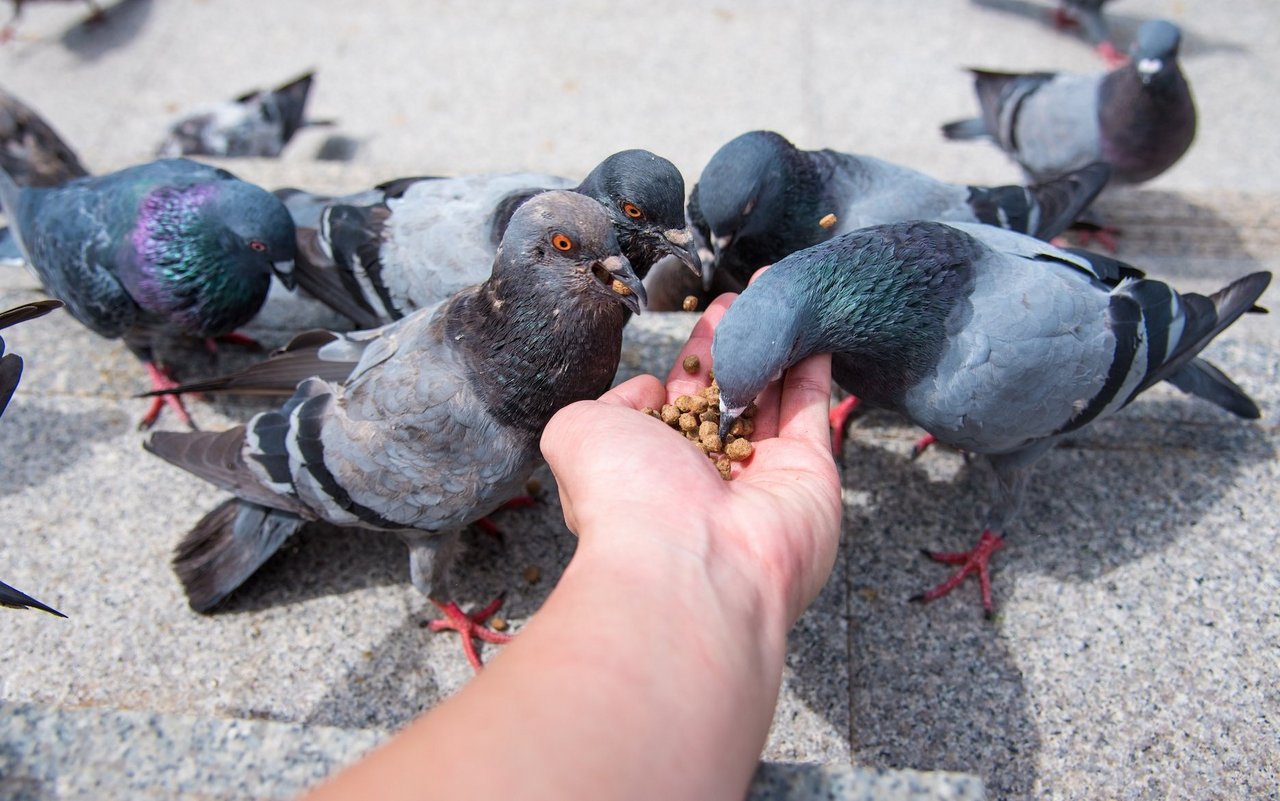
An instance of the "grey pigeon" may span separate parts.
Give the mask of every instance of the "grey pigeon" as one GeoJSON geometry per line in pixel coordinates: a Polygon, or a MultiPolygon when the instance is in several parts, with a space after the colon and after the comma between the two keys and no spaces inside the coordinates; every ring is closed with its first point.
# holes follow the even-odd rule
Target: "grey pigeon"
{"type": "Polygon", "coordinates": [[[1150,21],[1141,26],[1131,51],[1131,63],[1108,72],[1089,75],[1050,73],[1015,74],[975,70],[975,88],[982,110],[982,117],[949,123],[942,130],[947,139],[991,138],[1025,170],[1031,180],[1045,180],[1100,160],[1113,167],[1112,183],[1134,184],[1150,180],[1168,169],[1187,151],[1195,135],[1197,119],[1195,105],[1177,59],[1181,35],[1178,28],[1165,20],[1150,21]]]}
{"type": "Polygon", "coordinates": [[[896,411],[943,442],[985,458],[997,477],[995,497],[978,544],[971,552],[944,556],[963,567],[949,580],[919,599],[932,600],[955,588],[969,572],[979,573],[985,610],[992,610],[987,562],[1018,511],[1032,465],[1064,435],[1113,414],[1159,380],[1167,380],[1242,417],[1257,418],[1258,406],[1222,373],[1195,355],[1253,304],[1269,283],[1270,273],[1251,273],[1209,297],[1176,291],[1109,257],[1062,250],[1029,237],[982,225],[912,222],[877,226],[847,234],[785,258],[763,274],[731,305],[714,334],[712,359],[721,394],[722,428],[727,428],[771,378],[811,353],[833,352],[833,376],[840,386],[875,406],[896,411]]]}
{"type": "MultiPolygon", "coordinates": [[[[145,365],[154,388],[174,386],[173,376],[156,349],[181,338],[212,339],[227,336],[254,317],[266,298],[273,271],[289,286],[295,246],[293,224],[283,205],[268,192],[219,169],[184,159],[152,162],[102,176],[82,178],[52,188],[19,188],[0,170],[0,201],[9,212],[11,233],[48,293],[64,302],[73,317],[103,337],[120,338],[145,365]]],[[[154,423],[164,401],[156,397],[141,422],[145,427],[154,423]]],[[[185,421],[191,422],[178,397],[167,399],[185,421]]]]}
{"type": "Polygon", "coordinates": [[[732,139],[711,157],[689,197],[688,216],[714,256],[718,291],[740,291],[757,269],[834,236],[870,225],[916,219],[987,223],[1049,239],[1066,229],[1105,186],[1110,170],[1104,165],[1089,165],[1065,177],[1032,187],[1012,186],[987,187],[944,183],[914,170],[876,158],[828,150],[803,151],[774,131],[751,131],[732,139]]]}
{"type": "MultiPolygon", "coordinates": [[[[0,414],[4,411],[15,390],[20,379],[23,367],[22,359],[18,355],[5,352],[4,340],[0,337],[0,414]]],[[[54,300],[41,300],[21,305],[0,312],[0,329],[42,316],[62,306],[61,302],[54,300]]],[[[0,582],[0,606],[19,609],[32,608],[38,609],[60,617],[65,615],[7,584],[0,582]]]]}
{"type": "MultiPolygon", "coordinates": [[[[642,279],[654,262],[666,255],[673,255],[695,273],[702,268],[684,220],[684,181],[677,168],[667,160],[645,150],[625,150],[607,157],[576,187],[571,179],[536,173],[485,174],[445,178],[407,178],[382,185],[384,200],[364,206],[333,202],[323,211],[315,247],[301,246],[308,258],[300,260],[297,276],[300,288],[363,326],[382,324],[434,303],[487,278],[484,266],[490,262],[513,211],[529,198],[549,189],[571,189],[601,202],[612,218],[624,254],[642,279]],[[310,258],[319,249],[326,258],[310,258]]],[[[303,213],[303,201],[294,197],[295,206],[303,213]]]]}
{"type": "Polygon", "coordinates": [[[40,115],[11,94],[0,89],[0,168],[6,171],[18,185],[40,187],[57,185],[74,178],[86,176],[88,172],[72,149],[40,115]]]}
{"type": "Polygon", "coordinates": [[[234,99],[200,109],[174,123],[157,149],[157,156],[167,158],[189,155],[205,155],[231,157],[277,157],[296,133],[304,126],[330,124],[326,121],[310,121],[305,118],[305,108],[314,76],[314,72],[309,72],[273,90],[254,90],[234,99]]]}
{"type": "MultiPolygon", "coordinates": [[[[461,529],[520,493],[539,460],[540,431],[557,410],[575,401],[596,397],[610,387],[619,361],[625,309],[639,310],[644,288],[620,250],[610,218],[597,202],[573,192],[544,192],[522,205],[511,218],[486,281],[380,328],[351,334],[305,333],[278,356],[248,370],[269,388],[307,374],[285,406],[223,433],[154,432],[146,446],[150,451],[236,495],[200,520],[178,549],[174,563],[194,610],[209,611],[245,580],[290,536],[311,521],[323,521],[359,532],[383,531],[399,533],[409,547],[411,582],[431,599],[449,599],[445,575],[461,529]]],[[[437,603],[463,633],[485,632],[451,603],[437,603]]],[[[463,639],[472,657],[470,635],[463,639]]]]}

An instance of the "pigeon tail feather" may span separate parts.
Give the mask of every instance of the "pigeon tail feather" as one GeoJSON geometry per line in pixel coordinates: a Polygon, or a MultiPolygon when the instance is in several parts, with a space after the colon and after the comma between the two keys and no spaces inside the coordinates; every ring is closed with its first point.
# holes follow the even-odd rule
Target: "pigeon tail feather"
{"type": "Polygon", "coordinates": [[[176,548],[172,564],[184,587],[191,608],[199,612],[207,612],[214,608],[264,564],[305,522],[296,516],[232,498],[225,501],[203,517],[176,548]]]}

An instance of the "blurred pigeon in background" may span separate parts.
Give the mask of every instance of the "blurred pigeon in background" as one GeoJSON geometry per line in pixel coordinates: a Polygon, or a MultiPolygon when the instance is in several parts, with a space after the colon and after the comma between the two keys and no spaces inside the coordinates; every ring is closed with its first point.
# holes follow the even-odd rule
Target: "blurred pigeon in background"
{"type": "Polygon", "coordinates": [[[257,415],[246,424],[222,433],[155,432],[146,445],[150,451],[238,496],[203,517],[178,548],[174,564],[194,609],[206,612],[244,582],[286,539],[312,520],[355,529],[396,532],[408,543],[412,582],[448,616],[436,626],[462,632],[469,660],[478,667],[472,635],[494,642],[505,640],[481,625],[497,604],[468,617],[450,599],[445,577],[461,530],[519,494],[540,460],[539,439],[543,426],[563,405],[599,396],[611,385],[620,357],[624,310],[639,311],[644,288],[621,251],[610,217],[598,203],[577,193],[543,192],[521,205],[510,219],[487,280],[381,328],[344,335],[317,331],[303,335],[276,357],[247,370],[269,389],[308,374],[281,410],[257,415]]]}
{"type": "Polygon", "coordinates": [[[988,187],[947,184],[911,169],[871,157],[826,150],[803,151],[774,131],[753,131],[738,136],[720,148],[705,166],[688,202],[688,217],[713,254],[717,279],[715,289],[740,292],[755,271],[794,252],[852,230],[875,224],[918,219],[986,223],[1048,239],[1066,229],[1106,185],[1110,170],[1104,165],[1089,165],[1062,178],[1031,187],[1011,186],[988,187]]]}
{"type": "Polygon", "coordinates": [[[19,186],[43,187],[57,185],[89,174],[71,148],[41,116],[14,96],[0,89],[0,169],[4,169],[19,186]]]}
{"type": "MultiPolygon", "coordinates": [[[[604,159],[576,188],[570,179],[535,173],[484,174],[446,178],[406,178],[381,185],[382,201],[366,205],[333,202],[324,209],[313,247],[303,242],[297,274],[299,288],[365,327],[398,319],[416,309],[431,305],[487,278],[484,265],[489,264],[513,212],[530,198],[549,189],[570,189],[601,202],[612,219],[622,251],[642,279],[656,260],[670,254],[695,273],[703,269],[684,219],[684,180],[672,162],[644,150],[623,150],[604,159]]],[[[290,200],[305,223],[311,213],[301,197],[290,200]]]]}
{"type": "Polygon", "coordinates": [[[1099,160],[1112,166],[1112,183],[1133,184],[1150,180],[1169,168],[1187,151],[1195,135],[1197,120],[1193,97],[1177,62],[1181,33],[1174,24],[1160,20],[1143,23],[1132,46],[1132,62],[1109,72],[1089,75],[1058,73],[1016,74],[974,70],[975,86],[983,116],[943,125],[945,137],[956,140],[990,137],[1036,181],[1047,180],[1099,160]]]}
{"type": "Polygon", "coordinates": [[[203,155],[233,157],[277,157],[296,132],[304,126],[329,125],[331,121],[310,121],[305,119],[305,108],[314,76],[314,72],[309,72],[273,90],[254,90],[235,99],[204,108],[175,122],[166,137],[157,148],[157,157],[168,158],[189,155],[203,155]]]}
{"type": "Polygon", "coordinates": [[[1064,435],[1118,411],[1154,383],[1165,379],[1244,418],[1258,418],[1258,408],[1238,386],[1195,354],[1252,306],[1271,279],[1266,271],[1247,275],[1209,297],[1181,293],[1111,258],[1058,249],[1035,239],[989,226],[911,222],[877,226],[850,233],[787,257],[762,274],[729,308],[713,336],[712,359],[721,394],[721,429],[727,429],[762,388],[788,366],[813,353],[833,352],[833,376],[840,386],[876,406],[898,412],[945,443],[985,457],[996,475],[996,493],[977,546],[969,552],[933,556],[962,567],[947,581],[918,598],[927,601],[942,596],[976,571],[986,612],[993,611],[987,563],[1019,509],[1031,466],[1064,435]]]}
{"type": "MultiPolygon", "coordinates": [[[[0,414],[6,408],[17,387],[23,368],[23,361],[17,354],[5,353],[4,341],[0,337],[0,414]]],[[[0,312],[0,329],[42,316],[62,306],[61,302],[54,300],[42,300],[25,304],[0,312]]],[[[66,616],[26,594],[0,581],[0,606],[18,609],[35,608],[60,617],[66,616]]]]}
{"type": "Polygon", "coordinates": [[[1103,6],[1111,0],[1059,0],[1059,4],[1054,10],[1052,17],[1053,24],[1061,31],[1076,27],[1081,28],[1087,41],[1092,45],[1097,53],[1112,67],[1120,66],[1127,60],[1123,53],[1115,47],[1110,33],[1109,26],[1103,12],[1103,6]]]}
{"type": "MultiPolygon", "coordinates": [[[[146,366],[153,388],[175,386],[172,373],[155,350],[166,342],[183,336],[209,340],[228,336],[256,314],[266,298],[273,271],[289,286],[295,248],[293,223],[283,205],[271,194],[220,169],[186,160],[171,160],[148,163],[98,177],[76,179],[57,188],[19,188],[0,170],[0,201],[9,212],[10,228],[27,260],[49,294],[65,302],[72,316],[103,337],[120,339],[146,366]]],[[[152,425],[167,401],[185,422],[192,423],[179,397],[154,398],[141,424],[152,425]]]]}

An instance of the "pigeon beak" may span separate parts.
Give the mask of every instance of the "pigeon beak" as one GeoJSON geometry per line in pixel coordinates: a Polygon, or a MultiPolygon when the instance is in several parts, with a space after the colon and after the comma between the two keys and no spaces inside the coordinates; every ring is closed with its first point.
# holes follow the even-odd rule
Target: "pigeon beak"
{"type": "Polygon", "coordinates": [[[297,285],[297,281],[294,272],[294,260],[285,260],[272,263],[272,268],[274,273],[283,285],[290,291],[295,290],[297,285]]]}
{"type": "Polygon", "coordinates": [[[643,284],[624,255],[612,255],[602,261],[594,262],[591,266],[591,272],[599,278],[607,285],[608,289],[618,295],[624,305],[634,313],[639,314],[641,310],[641,305],[647,302],[647,296],[643,284]]]}
{"type": "Polygon", "coordinates": [[[705,264],[700,256],[692,233],[688,228],[665,231],[663,235],[665,242],[664,249],[670,254],[676,257],[696,275],[701,277],[704,290],[709,290],[711,279],[714,273],[714,264],[705,264]]]}
{"type": "Polygon", "coordinates": [[[1136,68],[1138,73],[1143,84],[1149,84],[1153,77],[1159,73],[1163,68],[1163,60],[1154,58],[1141,58],[1136,63],[1136,68]]]}
{"type": "Polygon", "coordinates": [[[727,439],[730,430],[742,414],[746,407],[740,407],[733,409],[726,408],[722,394],[720,402],[720,416],[719,435],[722,440],[727,439]]]}

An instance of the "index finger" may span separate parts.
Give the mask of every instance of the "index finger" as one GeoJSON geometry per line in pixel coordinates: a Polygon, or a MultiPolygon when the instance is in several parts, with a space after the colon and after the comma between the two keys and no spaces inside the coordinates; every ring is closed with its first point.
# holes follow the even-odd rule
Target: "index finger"
{"type": "Polygon", "coordinates": [[[708,306],[693,328],[688,339],[680,351],[666,378],[670,402],[680,395],[695,394],[710,384],[708,370],[713,366],[711,362],[711,347],[715,329],[730,305],[737,296],[735,293],[727,293],[719,296],[708,306]],[[699,358],[699,369],[691,374],[683,368],[683,361],[691,355],[699,358]]]}

